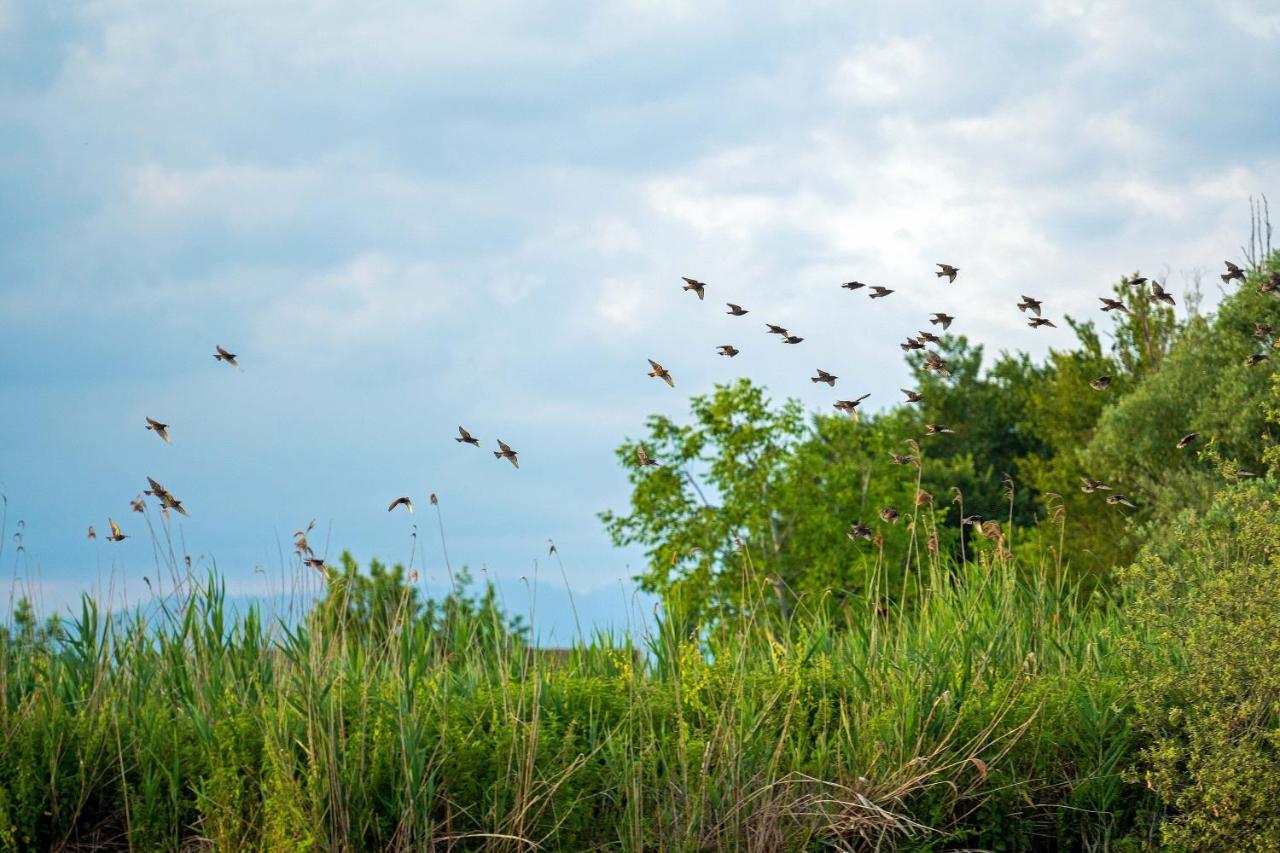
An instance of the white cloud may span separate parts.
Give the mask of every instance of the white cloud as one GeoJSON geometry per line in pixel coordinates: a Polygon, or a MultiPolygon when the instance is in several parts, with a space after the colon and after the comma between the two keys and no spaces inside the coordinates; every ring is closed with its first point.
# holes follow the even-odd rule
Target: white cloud
{"type": "Polygon", "coordinates": [[[841,61],[834,71],[829,85],[832,93],[839,98],[869,104],[887,104],[911,94],[928,81],[931,69],[929,49],[920,43],[901,38],[892,38],[882,44],[869,45],[858,48],[853,56],[841,61]]]}

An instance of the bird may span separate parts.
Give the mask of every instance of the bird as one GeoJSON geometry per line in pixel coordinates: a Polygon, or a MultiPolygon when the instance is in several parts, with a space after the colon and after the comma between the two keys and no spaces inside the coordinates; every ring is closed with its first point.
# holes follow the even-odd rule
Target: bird
{"type": "Polygon", "coordinates": [[[144,494],[151,495],[157,498],[161,504],[162,513],[165,513],[167,518],[167,510],[172,509],[185,516],[189,516],[189,514],[182,505],[182,502],[178,500],[164,487],[152,478],[147,478],[151,488],[145,491],[144,494]]]}
{"type": "Polygon", "coordinates": [[[1265,361],[1269,360],[1269,356],[1265,354],[1256,354],[1248,357],[1245,361],[1245,365],[1251,367],[1265,361]]]}
{"type": "Polygon", "coordinates": [[[783,343],[786,344],[795,345],[803,341],[804,338],[793,335],[788,335],[783,338],[783,343]]]}
{"type": "Polygon", "coordinates": [[[1238,280],[1242,282],[1245,280],[1245,272],[1237,265],[1229,260],[1224,262],[1228,271],[1220,276],[1223,283],[1226,283],[1232,280],[1238,280]]]}
{"type": "Polygon", "coordinates": [[[1104,390],[1111,384],[1113,377],[1109,375],[1103,375],[1089,381],[1090,387],[1099,391],[1104,390]]]}
{"type": "Polygon", "coordinates": [[[903,465],[915,463],[916,459],[913,455],[906,455],[890,453],[893,464],[903,465]]]}
{"type": "Polygon", "coordinates": [[[1094,479],[1086,476],[1080,476],[1082,485],[1081,488],[1082,492],[1089,494],[1099,490],[1110,490],[1110,486],[1103,481],[1094,479]]]}
{"type": "Polygon", "coordinates": [[[938,278],[947,277],[951,283],[954,283],[956,277],[960,269],[949,264],[938,263],[939,270],[935,274],[938,278]]]}
{"type": "Polygon", "coordinates": [[[925,345],[923,341],[915,338],[907,337],[905,342],[899,344],[900,348],[905,351],[924,349],[925,345]]]}
{"type": "Polygon", "coordinates": [[[900,389],[906,396],[905,402],[910,403],[917,403],[922,401],[923,397],[919,392],[909,389],[900,389]]]}
{"type": "Polygon", "coordinates": [[[700,300],[704,300],[705,292],[706,283],[687,277],[682,277],[685,283],[682,290],[695,292],[700,300]]]}
{"type": "Polygon", "coordinates": [[[883,298],[894,292],[892,289],[890,289],[877,285],[872,287],[869,296],[872,299],[883,298]]]}
{"type": "Polygon", "coordinates": [[[1053,328],[1057,328],[1055,324],[1047,318],[1034,317],[1028,319],[1028,325],[1032,328],[1037,328],[1045,326],[1053,328]]]}
{"type": "Polygon", "coordinates": [[[927,343],[938,344],[942,343],[942,339],[934,333],[927,331],[918,331],[918,338],[919,340],[927,343]]]}
{"type": "Polygon", "coordinates": [[[1159,282],[1151,281],[1151,291],[1147,298],[1153,303],[1162,301],[1172,306],[1176,304],[1173,296],[1161,286],[1159,282]]]}
{"type": "Polygon", "coordinates": [[[845,289],[854,290],[868,286],[864,283],[856,281],[849,281],[841,284],[841,287],[845,289]]]}
{"type": "Polygon", "coordinates": [[[464,427],[458,426],[459,437],[455,437],[455,442],[468,444],[480,448],[480,441],[469,433],[464,427]]]}
{"type": "Polygon", "coordinates": [[[659,463],[651,457],[648,454],[643,445],[637,445],[636,452],[636,456],[638,464],[643,467],[648,466],[657,466],[659,463]]]}
{"type": "Polygon", "coordinates": [[[225,362],[234,367],[238,367],[237,355],[229,352],[220,345],[215,345],[215,353],[213,356],[216,360],[225,362]]]}
{"type": "Polygon", "coordinates": [[[852,416],[856,417],[856,410],[861,402],[871,395],[865,394],[853,400],[844,400],[838,401],[834,404],[834,408],[848,413],[852,416]]]}
{"type": "Polygon", "coordinates": [[[1237,468],[1234,473],[1234,477],[1240,478],[1255,477],[1259,476],[1258,474],[1243,468],[1237,468]]]}
{"type": "Polygon", "coordinates": [[[783,327],[776,325],[767,323],[768,334],[777,334],[784,337],[788,335],[788,330],[783,327]]]}
{"type": "Polygon", "coordinates": [[[96,539],[97,535],[95,530],[93,526],[89,526],[87,533],[87,538],[92,539],[96,539]]]}
{"type": "Polygon", "coordinates": [[[732,345],[720,345],[718,348],[718,352],[720,356],[735,357],[740,351],[732,345]]]}
{"type": "Polygon", "coordinates": [[[670,373],[661,364],[650,358],[648,361],[653,369],[647,376],[663,379],[670,387],[675,388],[674,380],[670,373]]]}
{"type": "Polygon", "coordinates": [[[871,529],[859,522],[854,521],[847,532],[849,539],[854,540],[861,538],[871,540],[871,529]]]}
{"type": "Polygon", "coordinates": [[[1280,290],[1280,277],[1274,274],[1259,284],[1257,291],[1260,294],[1267,294],[1280,290]]]}
{"type": "Polygon", "coordinates": [[[897,510],[892,508],[883,508],[879,514],[880,518],[887,523],[895,524],[899,517],[899,514],[897,510]]]}
{"type": "Polygon", "coordinates": [[[926,435],[936,435],[946,433],[954,433],[954,430],[940,424],[926,424],[926,435]]]}
{"type": "Polygon", "coordinates": [[[1128,279],[1122,279],[1121,283],[1123,286],[1138,285],[1142,285],[1148,281],[1147,277],[1135,276],[1128,279]]]}
{"type": "Polygon", "coordinates": [[[1110,505],[1123,505],[1132,508],[1136,508],[1134,504],[1129,501],[1126,496],[1118,494],[1109,496],[1106,499],[1106,503],[1110,505]]]}
{"type": "Polygon", "coordinates": [[[746,315],[749,311],[734,303],[726,303],[729,309],[726,313],[733,316],[741,316],[746,315]]]}
{"type": "Polygon", "coordinates": [[[934,371],[945,377],[951,376],[948,363],[935,352],[927,351],[922,367],[927,371],[934,371]]]}
{"type": "Polygon", "coordinates": [[[960,521],[961,525],[977,526],[981,525],[983,520],[981,514],[974,514],[966,516],[961,516],[960,521]]]}
{"type": "Polygon", "coordinates": [[[1106,297],[1099,297],[1099,301],[1103,303],[1102,311],[1107,312],[1118,310],[1125,313],[1129,313],[1128,309],[1123,303],[1118,300],[1106,297]]]}
{"type": "Polygon", "coordinates": [[[1182,437],[1176,444],[1176,449],[1184,449],[1194,442],[1198,437],[1198,432],[1191,432],[1182,437]]]}
{"type": "Polygon", "coordinates": [[[304,564],[318,571],[325,571],[325,560],[321,558],[312,557],[304,560],[304,564]]]}
{"type": "Polygon", "coordinates": [[[388,512],[393,511],[397,506],[404,505],[411,514],[413,511],[413,504],[411,499],[406,496],[395,498],[388,506],[388,512]]]}
{"type": "Polygon", "coordinates": [[[954,321],[955,317],[942,312],[934,312],[931,316],[930,323],[936,325],[941,325],[944,330],[949,329],[950,324],[954,321]]]}
{"type": "Polygon", "coordinates": [[[1017,306],[1021,312],[1025,313],[1028,310],[1032,311],[1038,318],[1041,314],[1042,301],[1022,294],[1022,300],[1017,306]]]}
{"type": "Polygon", "coordinates": [[[518,452],[514,450],[504,442],[499,439],[497,442],[501,451],[493,451],[495,458],[507,458],[515,468],[519,469],[518,458],[518,452]]]}
{"type": "Polygon", "coordinates": [[[132,511],[139,513],[145,512],[145,505],[140,495],[138,497],[130,501],[130,506],[132,511]]]}
{"type": "Polygon", "coordinates": [[[129,537],[125,534],[124,535],[119,527],[113,519],[109,517],[109,523],[111,531],[111,535],[106,537],[107,541],[119,542],[129,537]]]}
{"type": "Polygon", "coordinates": [[[145,417],[146,425],[145,429],[153,431],[163,440],[168,444],[172,444],[167,431],[169,425],[157,421],[149,417],[145,417]]]}
{"type": "Polygon", "coordinates": [[[1273,327],[1267,323],[1255,321],[1254,326],[1254,336],[1258,338],[1266,337],[1271,335],[1273,331],[1273,327]]]}
{"type": "Polygon", "coordinates": [[[811,378],[811,382],[815,383],[824,382],[830,387],[834,387],[835,384],[838,377],[818,368],[817,371],[817,375],[811,378]]]}

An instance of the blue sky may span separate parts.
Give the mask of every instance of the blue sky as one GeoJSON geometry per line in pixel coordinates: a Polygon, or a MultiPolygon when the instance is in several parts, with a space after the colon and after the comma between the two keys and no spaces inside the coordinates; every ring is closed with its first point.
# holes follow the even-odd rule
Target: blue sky
{"type": "MultiPolygon", "coordinates": [[[[891,403],[906,372],[895,344],[937,309],[960,316],[954,328],[991,347],[1044,351],[1070,332],[1031,332],[1012,305],[1022,291],[1043,297],[1049,316],[1090,316],[1112,280],[1134,268],[1165,274],[1179,294],[1201,269],[1210,305],[1218,268],[1246,237],[1249,194],[1280,196],[1280,6],[1272,2],[896,4],[616,2],[160,2],[128,0],[54,4],[0,0],[0,486],[9,501],[5,580],[32,588],[48,610],[102,586],[135,599],[156,561],[131,499],[152,475],[175,491],[193,513],[174,529],[200,566],[216,560],[234,594],[263,594],[284,584],[289,533],[314,516],[330,551],[407,560],[412,522],[420,524],[428,593],[444,582],[426,495],[440,494],[452,560],[515,582],[545,563],[547,537],[559,543],[571,586],[594,602],[635,571],[642,555],[611,548],[594,514],[626,505],[626,479],[611,450],[651,413],[682,414],[688,395],[744,374],[823,409],[831,395],[806,379],[822,366],[878,407],[891,403]],[[84,539],[111,514],[135,536],[119,546],[84,539]],[[853,277],[899,291],[873,303],[836,287],[853,277]],[[784,350],[762,332],[766,320],[792,327],[807,342],[784,350]],[[488,454],[498,437],[522,452],[519,472],[488,454]],[[942,259],[964,269],[954,288],[939,286],[930,271],[942,259]],[[675,392],[645,376],[650,355],[677,375],[675,392]],[[681,274],[711,282],[703,304],[679,289],[681,274]],[[142,429],[147,414],[172,425],[173,447],[142,429]],[[215,343],[241,354],[243,373],[213,362],[215,343]],[[400,493],[421,502],[413,518],[384,509],[400,493]],[[483,438],[484,452],[451,441],[459,423],[483,438]],[[742,321],[721,314],[726,299],[753,311],[742,321]],[[744,350],[732,363],[713,352],[723,342],[744,350]],[[11,538],[22,519],[23,553],[11,538]]],[[[590,604],[588,618],[616,618],[607,605],[590,604]]]]}

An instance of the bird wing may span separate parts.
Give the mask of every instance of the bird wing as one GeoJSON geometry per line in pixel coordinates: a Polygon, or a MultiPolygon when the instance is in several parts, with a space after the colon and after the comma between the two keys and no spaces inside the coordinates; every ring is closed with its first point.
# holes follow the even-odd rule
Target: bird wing
{"type": "Polygon", "coordinates": [[[109,518],[109,523],[113,536],[121,536],[121,530],[117,524],[115,523],[113,519],[109,518]]]}
{"type": "Polygon", "coordinates": [[[650,364],[654,371],[660,374],[664,371],[664,369],[661,364],[650,358],[648,360],[650,364]]]}
{"type": "Polygon", "coordinates": [[[662,377],[670,387],[675,388],[674,378],[668,373],[664,373],[662,377]]]}

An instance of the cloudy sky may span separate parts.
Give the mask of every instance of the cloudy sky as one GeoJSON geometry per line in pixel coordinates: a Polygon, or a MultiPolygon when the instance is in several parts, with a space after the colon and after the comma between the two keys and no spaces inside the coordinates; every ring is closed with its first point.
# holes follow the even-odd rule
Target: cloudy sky
{"type": "Polygon", "coordinates": [[[1280,196],[1280,7],[1273,2],[895,2],[694,3],[670,0],[577,3],[235,0],[213,3],[112,0],[64,4],[0,0],[0,490],[7,498],[3,580],[33,583],[47,609],[110,580],[136,598],[156,559],[142,520],[127,508],[150,474],[179,494],[192,513],[173,530],[201,566],[216,561],[232,592],[255,594],[280,581],[290,532],[314,516],[328,550],[407,561],[418,522],[429,591],[444,580],[428,493],[440,495],[451,559],[510,579],[530,574],[553,537],[580,593],[618,587],[641,555],[611,548],[594,514],[626,505],[626,480],[610,451],[651,413],[682,414],[689,395],[744,374],[825,409],[833,394],[807,380],[817,366],[841,375],[841,389],[887,406],[906,372],[895,344],[937,309],[959,315],[955,329],[991,346],[1043,350],[1068,333],[1032,332],[1012,305],[1021,291],[1043,296],[1049,316],[1090,315],[1108,284],[1127,271],[1166,272],[1178,293],[1198,268],[1212,274],[1247,236],[1249,194],[1280,196]],[[111,514],[134,536],[118,546],[84,538],[88,524],[104,530],[111,514]],[[898,291],[875,303],[836,286],[853,277],[898,291]],[[787,349],[763,333],[766,320],[791,327],[807,341],[787,349]],[[645,376],[650,355],[676,374],[676,391],[645,376]],[[954,288],[939,284],[930,271],[943,259],[964,269],[954,288]],[[488,453],[498,437],[521,451],[520,471],[488,453]],[[679,289],[682,274],[710,282],[705,304],[679,289]],[[212,360],[215,343],[241,354],[243,373],[212,360]],[[400,493],[423,504],[412,518],[384,509],[400,493]],[[458,423],[484,438],[483,452],[451,441],[458,423]],[[171,424],[173,447],[143,429],[146,415],[171,424]],[[723,315],[725,299],[752,310],[744,320],[723,315]],[[744,350],[732,363],[713,350],[724,342],[744,350]]]}

